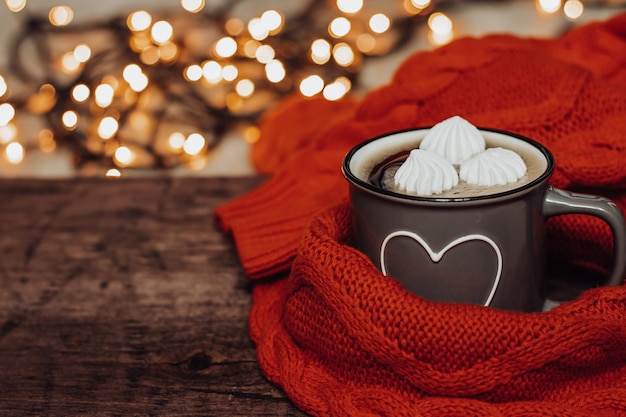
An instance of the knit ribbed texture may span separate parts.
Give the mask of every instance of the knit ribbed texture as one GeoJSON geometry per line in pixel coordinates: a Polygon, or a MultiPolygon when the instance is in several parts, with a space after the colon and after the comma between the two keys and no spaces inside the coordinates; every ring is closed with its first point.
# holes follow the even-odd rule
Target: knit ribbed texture
{"type": "MultiPolygon", "coordinates": [[[[510,36],[460,39],[444,47],[410,56],[397,70],[390,83],[358,99],[329,102],[322,99],[289,98],[267,114],[261,125],[261,139],[253,149],[253,159],[261,172],[272,174],[267,182],[251,192],[218,208],[215,217],[220,228],[233,236],[245,271],[255,282],[250,323],[251,334],[258,347],[259,362],[267,377],[281,386],[298,407],[316,416],[626,416],[626,286],[590,289],[575,300],[546,313],[515,313],[475,306],[429,302],[405,291],[396,281],[379,273],[368,259],[350,246],[347,184],[340,171],[341,159],[352,146],[369,138],[401,129],[429,126],[456,114],[476,125],[515,132],[543,143],[554,153],[557,166],[550,183],[560,188],[604,195],[626,210],[626,13],[609,20],[580,27],[555,40],[522,39],[510,36]]],[[[610,268],[613,248],[611,230],[600,220],[583,214],[554,217],[548,224],[549,261],[552,269],[578,272],[570,278],[591,282],[610,268]]]]}
{"type": "Polygon", "coordinates": [[[280,384],[299,407],[315,415],[350,416],[376,415],[475,416],[593,416],[626,415],[626,286],[590,290],[576,300],[544,313],[511,313],[483,307],[429,302],[406,292],[398,282],[382,275],[366,257],[346,244],[349,238],[350,208],[345,204],[326,211],[317,216],[306,233],[289,277],[276,283],[257,286],[250,323],[252,336],[259,347],[259,361],[268,377],[280,384]]]}

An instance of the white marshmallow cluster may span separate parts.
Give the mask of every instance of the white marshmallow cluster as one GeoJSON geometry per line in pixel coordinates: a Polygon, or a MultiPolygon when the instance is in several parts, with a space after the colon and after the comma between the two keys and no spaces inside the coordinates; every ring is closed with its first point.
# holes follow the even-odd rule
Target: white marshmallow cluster
{"type": "Polygon", "coordinates": [[[411,151],[409,156],[394,175],[394,184],[401,191],[412,195],[425,196],[442,193],[449,190],[458,184],[459,178],[470,184],[484,186],[504,185],[519,180],[525,173],[527,168],[522,158],[515,152],[502,148],[486,148],[485,140],[479,130],[468,121],[459,116],[454,116],[437,124],[431,128],[422,141],[419,148],[411,151]]]}

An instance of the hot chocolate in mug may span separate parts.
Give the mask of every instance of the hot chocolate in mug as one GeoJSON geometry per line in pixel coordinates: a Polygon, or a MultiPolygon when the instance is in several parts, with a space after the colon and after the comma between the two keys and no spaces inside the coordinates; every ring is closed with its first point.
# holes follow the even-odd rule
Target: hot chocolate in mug
{"type": "MultiPolygon", "coordinates": [[[[516,134],[485,128],[471,127],[474,139],[465,138],[456,116],[433,127],[395,132],[368,140],[351,149],[343,159],[342,170],[349,184],[352,213],[352,234],[355,247],[368,256],[383,273],[400,281],[407,290],[432,301],[479,304],[505,310],[529,312],[545,310],[554,304],[545,297],[546,263],[546,218],[564,214],[586,214],[601,218],[610,225],[614,238],[614,265],[605,285],[622,285],[626,264],[626,231],[623,214],[616,204],[605,198],[556,189],[548,184],[555,164],[552,154],[541,144],[516,134]],[[441,143],[431,143],[438,129],[441,143]],[[482,149],[471,148],[474,140],[482,149]],[[401,171],[413,171],[413,177],[401,171]],[[523,161],[523,173],[518,165],[523,161]]],[[[464,126],[470,123],[460,119],[464,126]]]]}

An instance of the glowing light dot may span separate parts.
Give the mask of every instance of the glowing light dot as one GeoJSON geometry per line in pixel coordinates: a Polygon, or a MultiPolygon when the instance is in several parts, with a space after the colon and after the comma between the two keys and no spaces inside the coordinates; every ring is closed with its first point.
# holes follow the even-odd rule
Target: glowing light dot
{"type": "Polygon", "coordinates": [[[135,78],[139,75],[142,74],[142,69],[136,64],[130,64],[124,67],[122,75],[124,80],[129,83],[135,78]]]}
{"type": "Polygon", "coordinates": [[[307,97],[311,97],[319,93],[323,90],[324,86],[324,82],[322,78],[318,75],[310,75],[302,80],[299,87],[301,94],[307,97]]]}
{"type": "Polygon", "coordinates": [[[247,97],[251,96],[254,92],[255,88],[254,84],[251,80],[247,79],[242,79],[236,84],[236,88],[235,89],[237,93],[238,94],[242,97],[247,97]]]}
{"type": "Polygon", "coordinates": [[[184,74],[185,78],[190,81],[197,81],[201,79],[203,75],[203,71],[201,66],[194,64],[187,67],[184,74]]]}
{"type": "Polygon", "coordinates": [[[269,45],[261,45],[255,52],[255,57],[257,61],[261,63],[266,64],[273,60],[275,56],[275,52],[273,48],[269,45]]]}
{"type": "Polygon", "coordinates": [[[98,134],[102,139],[107,140],[113,137],[117,133],[119,126],[118,122],[114,117],[107,116],[102,119],[99,124],[97,130],[98,134]]]}
{"type": "Polygon", "coordinates": [[[240,95],[235,92],[233,92],[226,95],[226,106],[229,110],[234,111],[241,108],[244,103],[244,99],[240,95]]]}
{"type": "Polygon", "coordinates": [[[182,133],[178,132],[173,132],[168,138],[168,144],[172,150],[180,150],[182,149],[185,142],[185,137],[182,133]]]}
{"type": "Polygon", "coordinates": [[[225,58],[233,56],[237,51],[237,42],[231,37],[223,37],[216,42],[215,47],[215,53],[219,56],[225,58]]]}
{"type": "Polygon", "coordinates": [[[161,44],[156,47],[154,53],[157,58],[157,61],[166,62],[173,62],[178,54],[178,48],[172,41],[168,41],[162,44],[161,44]]]}
{"type": "Polygon", "coordinates": [[[83,63],[89,60],[91,56],[91,49],[88,45],[84,44],[80,44],[75,47],[73,54],[75,58],[78,62],[83,63]]]}
{"type": "Polygon", "coordinates": [[[428,20],[428,25],[431,30],[435,33],[443,35],[452,32],[452,22],[450,18],[444,14],[439,12],[436,12],[431,15],[428,20]]]}
{"type": "Polygon", "coordinates": [[[193,13],[197,13],[201,11],[204,7],[205,5],[205,1],[203,0],[181,0],[181,5],[183,9],[189,12],[193,13]]]}
{"type": "Polygon", "coordinates": [[[111,75],[105,75],[102,80],[102,84],[106,84],[110,86],[113,90],[116,90],[119,86],[119,81],[115,76],[111,75]]]}
{"type": "Polygon", "coordinates": [[[252,144],[258,142],[258,141],[260,137],[260,129],[256,126],[247,126],[243,131],[243,137],[246,142],[252,144]]]}
{"type": "Polygon", "coordinates": [[[556,12],[560,9],[561,5],[561,0],[537,0],[537,7],[542,11],[546,13],[551,14],[556,12]]]}
{"type": "Polygon", "coordinates": [[[218,62],[214,61],[207,61],[202,65],[203,76],[208,82],[212,83],[216,83],[222,80],[222,67],[218,62]]]}
{"type": "Polygon", "coordinates": [[[148,65],[152,65],[157,63],[160,58],[160,53],[158,48],[153,45],[151,45],[141,51],[140,58],[142,62],[148,65]]]}
{"type": "Polygon", "coordinates": [[[153,126],[154,122],[153,118],[149,114],[143,111],[137,110],[129,114],[127,121],[127,125],[131,127],[136,131],[151,131],[153,126]]]}
{"type": "Polygon", "coordinates": [[[250,58],[254,58],[256,53],[256,50],[262,45],[257,41],[252,39],[245,42],[244,47],[244,52],[246,56],[250,58]]]}
{"type": "Polygon", "coordinates": [[[341,85],[345,88],[346,93],[349,92],[352,86],[352,84],[350,80],[346,77],[341,76],[343,77],[339,77],[334,81],[337,83],[341,85]]]}
{"type": "Polygon", "coordinates": [[[127,20],[127,24],[129,28],[133,31],[141,31],[145,30],[149,28],[152,22],[152,17],[147,11],[141,10],[130,14],[127,20]]]}
{"type": "Polygon", "coordinates": [[[452,22],[449,17],[440,12],[436,12],[429,16],[428,25],[430,30],[428,34],[430,42],[435,45],[442,45],[451,41],[453,37],[453,27],[452,22]]]}
{"type": "Polygon", "coordinates": [[[54,97],[56,93],[56,90],[54,86],[50,84],[44,84],[40,86],[39,92],[40,94],[49,97],[54,97]]]}
{"type": "Polygon", "coordinates": [[[339,65],[344,66],[348,66],[354,62],[355,57],[354,53],[352,49],[348,44],[344,43],[340,43],[335,45],[333,49],[333,56],[335,60],[339,65]]]}
{"type": "Polygon", "coordinates": [[[267,79],[271,82],[276,83],[280,82],[284,79],[286,75],[286,71],[282,62],[277,60],[273,60],[267,64],[266,63],[265,70],[267,79]]]}
{"type": "Polygon", "coordinates": [[[116,149],[114,154],[114,158],[115,162],[122,166],[127,166],[132,163],[135,157],[134,152],[126,146],[121,146],[116,149]]]}
{"type": "Polygon", "coordinates": [[[72,90],[72,96],[75,101],[79,102],[83,102],[85,101],[89,98],[90,94],[90,90],[88,86],[84,84],[77,84],[79,85],[74,86],[72,90]]]}
{"type": "Polygon", "coordinates": [[[118,169],[112,168],[110,169],[108,169],[105,174],[106,178],[115,179],[119,178],[121,177],[121,173],[118,169]]]}
{"type": "Polygon", "coordinates": [[[228,81],[232,81],[236,79],[238,75],[238,70],[236,66],[232,65],[225,65],[222,71],[222,76],[224,80],[228,81]]]}
{"type": "Polygon", "coordinates": [[[103,108],[108,106],[112,103],[114,96],[114,88],[109,84],[100,84],[95,90],[95,101],[98,106],[103,108]]]}
{"type": "Polygon", "coordinates": [[[366,53],[372,52],[375,48],[377,43],[376,38],[372,35],[368,33],[362,33],[357,37],[356,42],[357,47],[361,52],[366,53]]]}
{"type": "Polygon", "coordinates": [[[184,143],[183,148],[184,152],[190,155],[198,155],[204,148],[206,144],[206,141],[204,137],[198,133],[191,133],[187,138],[184,143]]]}
{"type": "Polygon", "coordinates": [[[324,98],[330,101],[335,101],[341,99],[346,94],[348,90],[345,85],[345,84],[341,82],[336,81],[325,86],[323,90],[323,94],[324,98]]]}
{"type": "Polygon", "coordinates": [[[14,119],[15,114],[15,110],[13,106],[11,104],[7,103],[2,103],[4,104],[0,104],[0,128],[1,126],[5,126],[14,119]]]}
{"type": "Polygon", "coordinates": [[[78,114],[73,111],[69,110],[65,112],[64,112],[62,116],[62,122],[65,127],[70,130],[76,127],[78,123],[78,114]]]}
{"type": "Polygon", "coordinates": [[[172,62],[177,58],[178,54],[178,47],[175,43],[171,42],[167,42],[159,46],[158,50],[161,61],[166,62],[172,62]]]}
{"type": "Polygon", "coordinates": [[[42,129],[37,136],[39,149],[45,153],[49,153],[53,152],[56,148],[56,143],[54,139],[54,133],[49,129],[42,129]]]}
{"type": "Polygon", "coordinates": [[[129,84],[132,90],[136,92],[140,92],[146,89],[149,83],[148,77],[144,74],[140,72],[129,84]]]}
{"type": "Polygon", "coordinates": [[[262,23],[265,27],[265,28],[271,32],[278,30],[282,26],[283,22],[283,17],[281,13],[275,10],[268,10],[263,12],[260,18],[262,23]]]}
{"type": "Polygon", "coordinates": [[[63,5],[61,6],[55,6],[50,9],[49,14],[49,20],[52,25],[57,26],[65,26],[69,24],[73,19],[74,13],[72,9],[68,6],[63,5]]]}
{"type": "Polygon", "coordinates": [[[37,114],[43,114],[49,112],[54,106],[57,102],[56,93],[56,89],[50,84],[44,84],[40,86],[39,91],[35,94],[29,97],[27,104],[28,109],[33,112],[37,114]]]}
{"type": "Polygon", "coordinates": [[[154,55],[159,58],[156,59],[164,62],[173,61],[176,57],[178,53],[178,49],[176,45],[171,41],[166,42],[161,44],[155,47],[154,55]]]}
{"type": "Polygon", "coordinates": [[[159,46],[159,58],[164,62],[171,62],[175,60],[178,55],[178,46],[173,42],[165,42],[164,44],[159,46]]]}
{"type": "Polygon", "coordinates": [[[14,140],[17,136],[17,129],[15,125],[11,123],[8,124],[4,126],[0,126],[0,143],[2,144],[6,144],[14,140]]]}
{"type": "Polygon", "coordinates": [[[80,63],[76,58],[73,52],[67,52],[62,56],[61,61],[61,65],[64,71],[70,73],[74,72],[80,67],[80,63]]]}
{"type": "Polygon", "coordinates": [[[136,64],[129,64],[124,68],[123,72],[123,76],[124,80],[128,83],[133,91],[137,92],[141,92],[146,88],[148,84],[148,80],[147,76],[143,73],[140,67],[136,64]]]}
{"type": "Polygon", "coordinates": [[[26,0],[5,0],[5,2],[10,12],[18,12],[24,9],[26,5],[26,0]]]}
{"type": "Polygon", "coordinates": [[[14,164],[19,164],[23,160],[24,156],[24,148],[20,143],[16,142],[11,142],[13,143],[9,143],[5,149],[5,157],[9,163],[14,164]]]}
{"type": "Polygon", "coordinates": [[[269,31],[267,27],[263,23],[262,19],[257,17],[251,19],[248,24],[248,31],[253,39],[259,41],[263,40],[269,36],[269,31]]]}
{"type": "Polygon", "coordinates": [[[199,158],[197,157],[190,160],[187,165],[189,168],[195,171],[198,171],[202,169],[206,166],[207,162],[207,158],[199,158]]]}
{"type": "Polygon", "coordinates": [[[575,20],[581,17],[584,11],[584,6],[581,0],[568,0],[564,5],[564,13],[566,17],[572,20],[575,20]]]}
{"type": "Polygon", "coordinates": [[[7,93],[8,89],[8,85],[3,77],[0,74],[0,97],[7,93]]]}
{"type": "Polygon", "coordinates": [[[450,42],[453,38],[453,37],[452,33],[444,34],[439,34],[432,31],[428,33],[428,38],[430,43],[435,46],[439,46],[444,45],[450,42]]]}
{"type": "Polygon", "coordinates": [[[154,46],[150,38],[146,32],[141,32],[132,34],[129,40],[129,44],[132,50],[137,53],[141,53],[145,49],[151,46],[154,46]]]}
{"type": "Polygon", "coordinates": [[[351,23],[347,18],[343,17],[340,17],[333,19],[329,25],[328,30],[332,37],[338,38],[344,36],[350,32],[351,28],[351,23]]]}
{"type": "Polygon", "coordinates": [[[411,0],[411,5],[417,8],[422,9],[423,9],[429,6],[431,2],[430,0],[411,0]]]}
{"type": "Polygon", "coordinates": [[[383,33],[389,29],[391,24],[389,17],[381,13],[379,13],[372,16],[369,21],[369,25],[371,30],[375,33],[383,33]]]}
{"type": "Polygon", "coordinates": [[[244,24],[240,19],[236,18],[231,18],[226,21],[224,29],[225,29],[226,33],[227,33],[232,36],[236,36],[240,34],[243,30],[245,26],[244,25],[244,24]]]}
{"type": "Polygon", "coordinates": [[[157,44],[163,44],[167,42],[172,38],[173,34],[173,28],[171,24],[166,21],[162,20],[154,23],[151,29],[151,37],[153,41],[157,44]]]}
{"type": "Polygon", "coordinates": [[[345,13],[351,14],[359,12],[363,6],[363,0],[337,0],[337,6],[339,10],[345,13]]]}
{"type": "Polygon", "coordinates": [[[330,59],[331,55],[331,46],[329,42],[323,39],[317,39],[311,43],[311,60],[317,64],[322,65],[326,63],[330,59]]]}

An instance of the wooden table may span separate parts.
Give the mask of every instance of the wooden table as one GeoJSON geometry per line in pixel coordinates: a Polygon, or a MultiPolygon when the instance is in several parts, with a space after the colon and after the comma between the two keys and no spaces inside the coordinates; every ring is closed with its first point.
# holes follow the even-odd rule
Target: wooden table
{"type": "Polygon", "coordinates": [[[256,363],[255,347],[248,335],[247,321],[250,304],[250,283],[243,272],[231,241],[213,228],[212,209],[261,183],[259,178],[227,179],[158,178],[112,180],[86,178],[69,180],[1,180],[0,185],[0,416],[302,416],[280,389],[267,382],[256,363]]]}

